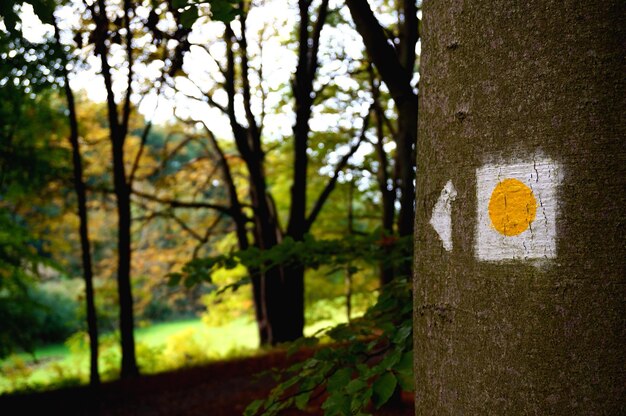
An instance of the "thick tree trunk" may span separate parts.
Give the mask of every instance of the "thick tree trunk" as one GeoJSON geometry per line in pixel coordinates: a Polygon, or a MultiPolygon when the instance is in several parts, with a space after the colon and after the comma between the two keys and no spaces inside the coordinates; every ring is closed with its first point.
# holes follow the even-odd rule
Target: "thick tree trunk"
{"type": "Polygon", "coordinates": [[[448,415],[499,414],[617,415],[626,413],[626,351],[625,276],[623,226],[626,221],[625,72],[626,7],[624,1],[608,0],[587,2],[546,0],[514,3],[506,1],[440,2],[424,1],[422,64],[418,165],[415,297],[414,307],[416,414],[448,415]],[[445,206],[451,203],[451,217],[447,216],[445,206]]]}

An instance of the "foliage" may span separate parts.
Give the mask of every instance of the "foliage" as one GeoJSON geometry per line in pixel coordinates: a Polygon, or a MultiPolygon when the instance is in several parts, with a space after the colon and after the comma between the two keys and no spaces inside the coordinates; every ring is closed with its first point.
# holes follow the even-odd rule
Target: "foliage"
{"type": "MultiPolygon", "coordinates": [[[[136,349],[138,363],[143,375],[175,370],[180,367],[252,355],[256,353],[254,336],[255,332],[254,324],[240,319],[220,327],[208,327],[198,319],[162,324],[157,324],[136,331],[137,338],[136,349]]],[[[36,359],[20,354],[12,355],[0,363],[0,394],[30,391],[39,391],[88,382],[88,358],[89,350],[88,337],[86,331],[78,331],[67,339],[64,346],[58,345],[54,348],[36,348],[33,354],[36,359]]],[[[100,373],[103,380],[115,380],[119,375],[119,332],[109,332],[100,336],[100,373]]]]}
{"type": "Polygon", "coordinates": [[[412,308],[411,283],[407,278],[397,278],[384,288],[378,302],[361,317],[348,324],[340,324],[317,337],[301,339],[290,347],[292,351],[304,346],[318,345],[320,339],[329,338],[334,344],[320,349],[310,358],[278,373],[281,383],[277,385],[266,399],[258,400],[250,404],[244,414],[248,416],[259,415],[275,415],[284,409],[294,406],[305,411],[309,402],[325,393],[327,394],[322,406],[326,415],[366,415],[372,404],[377,410],[390,399],[397,388],[412,392],[412,308]]]}
{"type": "MultiPolygon", "coordinates": [[[[350,235],[340,239],[317,239],[311,235],[306,235],[302,241],[296,241],[288,236],[279,244],[267,250],[261,250],[257,247],[253,247],[228,254],[224,254],[193,260],[187,263],[180,272],[170,273],[169,284],[173,286],[183,283],[186,287],[191,287],[201,282],[213,282],[213,273],[221,269],[233,270],[241,264],[249,270],[253,269],[262,271],[279,265],[300,264],[313,269],[323,266],[329,267],[333,271],[348,266],[353,267],[353,271],[359,269],[351,263],[359,259],[370,264],[375,264],[382,261],[394,266],[398,266],[411,260],[411,253],[412,237],[399,238],[382,234],[377,232],[367,235],[350,235]],[[380,250],[386,247],[395,247],[392,251],[380,250]]],[[[229,289],[236,289],[249,282],[249,277],[245,277],[218,290],[222,292],[229,289]]]]}
{"type": "MultiPolygon", "coordinates": [[[[224,23],[234,22],[235,120],[240,119],[243,127],[250,127],[255,119],[263,133],[260,157],[268,176],[267,187],[279,222],[286,225],[291,202],[294,142],[290,130],[294,96],[292,70],[270,64],[283,55],[297,59],[297,16],[260,18],[266,4],[235,0],[105,1],[107,28],[102,26],[87,3],[46,0],[25,0],[44,23],[52,23],[54,9],[68,8],[57,15],[63,48],[54,48],[49,25],[47,38],[36,44],[25,39],[19,20],[20,1],[0,1],[0,12],[7,30],[0,33],[0,227],[0,321],[11,323],[0,328],[0,356],[20,348],[32,351],[38,340],[58,340],[79,329],[75,314],[84,321],[83,299],[64,294],[56,300],[37,285],[37,270],[52,259],[60,267],[48,277],[56,281],[78,275],[80,268],[70,176],[65,107],[57,97],[63,68],[79,83],[85,72],[103,55],[109,59],[118,109],[131,108],[123,156],[132,190],[132,268],[135,315],[145,323],[198,314],[205,305],[204,322],[215,324],[254,315],[251,291],[235,290],[249,282],[248,273],[280,265],[301,264],[308,268],[307,281],[307,322],[326,319],[343,304],[344,276],[354,276],[353,312],[362,313],[375,295],[373,278],[380,263],[396,266],[411,260],[410,238],[400,239],[371,230],[379,222],[378,158],[371,146],[375,144],[374,122],[360,134],[364,108],[370,107],[369,64],[354,41],[350,41],[351,24],[345,9],[330,10],[320,41],[318,72],[314,84],[306,192],[311,196],[323,194],[331,177],[338,180],[310,234],[302,242],[287,238],[267,251],[256,248],[232,252],[236,242],[229,197],[214,144],[191,118],[182,122],[185,106],[180,96],[192,90],[181,87],[183,79],[196,85],[191,101],[213,100],[226,113],[230,110],[220,95],[227,89],[224,23]],[[181,121],[158,126],[144,119],[142,105],[156,99],[182,106],[181,121]],[[208,64],[190,65],[182,59],[194,49],[207,52],[208,64]],[[343,168],[337,163],[359,136],[359,152],[343,168]],[[244,83],[249,82],[252,106],[243,124],[244,83]],[[206,204],[202,209],[189,210],[181,202],[206,204]],[[210,70],[196,79],[189,74],[197,69],[210,70]],[[129,102],[125,103],[123,88],[127,74],[129,102]],[[67,54],[68,65],[61,65],[60,53],[67,54]],[[169,287],[162,279],[169,271],[169,287]],[[221,212],[208,205],[226,207],[221,212]],[[105,52],[96,40],[104,40],[105,52]],[[370,290],[370,297],[357,293],[370,290]],[[285,129],[276,128],[276,119],[285,129]]],[[[77,92],[77,114],[87,187],[99,326],[105,334],[101,356],[105,380],[119,375],[118,302],[114,271],[117,260],[115,226],[111,220],[115,205],[112,190],[110,127],[105,104],[91,102],[77,92]]],[[[378,405],[386,400],[403,373],[391,364],[391,371],[363,373],[356,365],[375,367],[375,362],[397,354],[398,347],[382,321],[368,328],[360,319],[319,335],[353,352],[365,361],[356,363],[339,354],[320,355],[306,370],[320,375],[319,389],[326,385],[330,393],[325,410],[337,413],[349,393],[360,410],[370,398],[378,405]],[[342,385],[353,383],[349,392],[342,385]]],[[[148,373],[216,358],[188,332],[162,348],[137,342],[138,364],[148,373]]],[[[249,168],[231,139],[216,126],[226,123],[203,110],[215,120],[216,141],[222,149],[244,214],[247,237],[256,237],[249,168]]],[[[85,332],[78,332],[67,341],[75,355],[86,353],[85,332]]],[[[284,398],[305,381],[298,380],[275,396],[276,405],[267,402],[267,411],[287,404],[284,398]]],[[[85,375],[53,367],[59,383],[72,383],[85,375]]],[[[389,144],[392,127],[385,125],[379,141],[389,144]]],[[[293,395],[293,403],[305,407],[309,394],[293,395]]],[[[377,306],[368,312],[368,320],[380,312],[384,293],[377,306]]],[[[14,375],[28,372],[16,361],[14,375]]],[[[315,198],[308,197],[306,211],[313,209],[315,198]]],[[[318,17],[312,15],[309,25],[312,31],[318,17]]],[[[276,234],[285,235],[280,223],[276,234]]],[[[295,5],[277,4],[286,10],[295,5]]]]}
{"type": "Polygon", "coordinates": [[[62,341],[81,327],[82,322],[78,320],[77,310],[79,305],[76,301],[59,293],[52,293],[25,281],[21,281],[17,284],[24,286],[11,291],[5,290],[0,295],[0,319],[5,323],[0,331],[0,357],[18,349],[32,352],[36,345],[62,341]]]}
{"type": "MultiPolygon", "coordinates": [[[[246,411],[246,415],[273,415],[288,407],[295,406],[303,411],[313,396],[317,397],[325,391],[328,395],[322,407],[328,415],[343,415],[364,414],[371,402],[377,409],[389,400],[397,387],[406,390],[412,390],[412,308],[411,285],[409,277],[398,277],[384,288],[376,304],[367,310],[363,317],[354,320],[347,324],[340,324],[313,337],[304,338],[290,346],[293,352],[300,347],[317,345],[321,340],[328,339],[333,343],[331,347],[322,348],[312,358],[291,367],[278,375],[282,381],[272,392],[267,399],[253,402],[246,411]]],[[[410,259],[411,237],[399,238],[376,234],[365,236],[349,236],[343,239],[317,240],[309,235],[303,241],[297,242],[287,238],[280,244],[269,250],[262,251],[255,248],[230,254],[194,260],[187,264],[180,273],[170,274],[170,284],[177,285],[182,281],[188,288],[202,281],[213,282],[214,273],[222,268],[233,269],[241,265],[258,270],[297,262],[311,268],[317,268],[323,265],[335,270],[339,268],[352,267],[356,270],[354,262],[358,259],[376,263],[383,262],[397,266],[404,264],[410,259]]],[[[235,289],[249,281],[244,278],[219,289],[220,293],[228,289],[235,289]]]]}
{"type": "Polygon", "coordinates": [[[69,333],[75,330],[75,315],[70,303],[66,299],[48,295],[34,286],[34,278],[38,268],[44,266],[53,264],[39,253],[41,242],[33,237],[25,227],[15,223],[6,211],[0,210],[0,322],[4,323],[0,328],[0,359],[18,348],[30,352],[37,342],[63,339],[69,333]]]}

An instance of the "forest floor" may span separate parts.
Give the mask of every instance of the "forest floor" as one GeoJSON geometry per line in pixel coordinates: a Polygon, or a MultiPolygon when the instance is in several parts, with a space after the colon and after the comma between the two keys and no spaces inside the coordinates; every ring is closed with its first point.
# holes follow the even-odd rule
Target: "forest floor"
{"type": "MultiPolygon", "coordinates": [[[[311,353],[301,352],[288,359],[284,352],[273,352],[258,356],[214,363],[208,365],[142,377],[132,380],[122,380],[103,384],[96,392],[86,387],[77,387],[39,393],[0,396],[0,407],[2,415],[33,415],[46,414],[50,415],[139,416],[193,416],[230,416],[241,415],[247,404],[256,399],[263,398],[273,386],[274,382],[269,375],[258,377],[256,375],[272,368],[283,368],[311,353]]],[[[406,396],[392,407],[371,412],[376,415],[387,416],[405,416],[413,415],[412,397],[406,396]]],[[[295,410],[282,413],[284,415],[322,415],[319,402],[314,404],[306,411],[295,410]]]]}

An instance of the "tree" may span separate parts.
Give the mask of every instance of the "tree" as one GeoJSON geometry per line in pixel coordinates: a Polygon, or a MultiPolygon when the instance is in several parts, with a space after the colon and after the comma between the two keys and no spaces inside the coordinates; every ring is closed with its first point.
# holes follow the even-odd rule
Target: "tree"
{"type": "MultiPolygon", "coordinates": [[[[298,1],[297,52],[297,65],[291,89],[295,119],[289,144],[293,150],[293,172],[286,229],[282,228],[276,202],[269,189],[270,178],[266,171],[266,146],[263,135],[266,103],[262,99],[260,115],[254,111],[254,91],[251,80],[253,75],[248,48],[247,20],[251,5],[241,1],[239,21],[226,25],[224,32],[226,63],[215,62],[223,79],[227,102],[222,105],[214,96],[215,89],[204,91],[198,86],[198,90],[204,94],[201,100],[225,114],[230,124],[237,150],[246,167],[249,185],[248,196],[252,210],[250,221],[246,219],[225,156],[209,125],[205,126],[223,172],[222,176],[229,195],[229,207],[225,209],[215,206],[229,214],[235,222],[240,250],[249,247],[246,224],[252,222],[253,246],[261,250],[270,250],[286,239],[296,242],[303,240],[317,218],[337,182],[339,173],[344,168],[363,140],[351,144],[348,153],[342,157],[314,203],[309,204],[307,198],[310,189],[307,175],[309,169],[310,131],[309,123],[315,101],[323,95],[313,89],[319,64],[318,59],[321,33],[328,15],[328,1],[323,0],[317,4],[307,1],[298,1]],[[241,115],[238,110],[241,101],[243,110],[241,115]]],[[[293,264],[265,269],[262,273],[252,269],[252,283],[261,342],[273,344],[295,340],[302,335],[304,324],[304,265],[293,264]]],[[[262,67],[254,75],[262,79],[262,67]]],[[[266,93],[262,84],[259,88],[261,97],[266,93]]],[[[367,128],[368,114],[365,118],[363,130],[367,128]]],[[[210,47],[202,45],[211,57],[210,47]]]]}
{"type": "Polygon", "coordinates": [[[562,2],[545,0],[513,4],[502,1],[479,1],[454,4],[426,1],[423,8],[423,39],[419,141],[418,145],[416,265],[414,306],[416,414],[623,414],[626,381],[624,372],[626,328],[624,315],[625,251],[623,240],[626,164],[623,41],[626,35],[626,8],[622,1],[562,2]]]}
{"type": "MultiPolygon", "coordinates": [[[[93,272],[91,252],[91,243],[89,237],[87,199],[87,193],[83,175],[83,166],[79,138],[78,121],[76,111],[74,95],[69,83],[68,59],[62,59],[61,64],[64,88],[68,111],[68,122],[70,126],[69,142],[72,149],[73,179],[77,200],[79,221],[79,232],[83,273],[85,284],[85,303],[90,353],[90,384],[93,388],[100,383],[98,364],[98,330],[93,283],[93,272]]],[[[55,21],[54,26],[54,35],[58,54],[64,54],[58,27],[55,21]]]]}
{"type": "Polygon", "coordinates": [[[398,119],[395,139],[397,147],[395,161],[396,174],[395,179],[400,192],[400,209],[397,226],[400,236],[412,235],[413,231],[415,190],[413,184],[415,169],[415,146],[417,138],[417,128],[418,106],[417,95],[412,84],[416,59],[416,45],[419,38],[417,8],[417,0],[399,0],[397,14],[398,18],[397,31],[385,30],[381,25],[366,0],[345,0],[357,30],[362,38],[368,54],[386,86],[396,106],[398,119]]]}
{"type": "Polygon", "coordinates": [[[34,288],[39,276],[38,268],[55,266],[47,246],[53,246],[61,241],[46,232],[55,211],[59,216],[63,216],[63,209],[56,209],[59,198],[54,188],[59,188],[67,177],[69,156],[55,135],[55,131],[63,131],[63,118],[59,116],[55,92],[47,79],[57,77],[58,60],[50,43],[33,44],[23,37],[20,31],[13,30],[9,22],[9,30],[0,32],[0,56],[3,62],[0,66],[0,118],[0,214],[0,274],[1,320],[6,323],[0,332],[0,356],[4,356],[19,348],[32,353],[41,336],[46,330],[43,319],[39,319],[45,312],[46,307],[38,301],[34,288]],[[39,64],[39,57],[51,68],[47,76],[31,76],[39,64]]]}
{"type": "MultiPolygon", "coordinates": [[[[108,17],[106,0],[86,4],[89,18],[93,24],[93,29],[89,35],[88,43],[93,45],[93,52],[100,61],[100,72],[104,81],[108,112],[108,123],[113,165],[113,182],[117,207],[117,260],[117,273],[120,325],[120,333],[122,352],[121,377],[131,377],[139,374],[135,354],[133,304],[130,275],[131,265],[131,207],[130,194],[131,184],[128,180],[124,160],[124,146],[128,132],[128,124],[130,119],[132,84],[134,75],[132,42],[133,34],[130,27],[135,5],[129,1],[124,1],[122,6],[123,16],[115,18],[114,22],[108,17]],[[125,46],[127,70],[127,85],[121,107],[119,109],[113,89],[113,70],[109,62],[111,48],[117,44],[125,46]]],[[[83,46],[82,32],[78,32],[74,38],[79,48],[83,46]]],[[[73,126],[76,116],[73,110],[72,125],[72,137],[77,133],[77,126],[73,126]]],[[[68,96],[68,103],[72,109],[73,100],[68,96]]],[[[77,183],[77,190],[81,186],[77,183]]]]}

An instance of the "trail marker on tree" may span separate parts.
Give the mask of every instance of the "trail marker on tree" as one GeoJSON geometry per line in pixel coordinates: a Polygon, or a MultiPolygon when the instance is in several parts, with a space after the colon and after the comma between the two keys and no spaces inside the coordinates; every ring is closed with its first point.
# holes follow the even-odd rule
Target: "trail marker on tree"
{"type": "Polygon", "coordinates": [[[452,221],[451,217],[452,211],[451,203],[456,199],[457,193],[451,180],[449,180],[443,189],[433,209],[431,218],[429,223],[431,224],[441,240],[446,251],[452,251],[453,246],[452,237],[452,221]]]}
{"type": "Polygon", "coordinates": [[[413,329],[414,333],[415,415],[626,415],[626,310],[626,245],[623,240],[626,217],[626,63],[624,59],[626,32],[626,3],[622,0],[531,0],[527,2],[488,0],[453,2],[426,0],[422,1],[419,122],[417,154],[413,329]],[[441,188],[450,179],[459,193],[451,211],[441,188]]]}
{"type": "Polygon", "coordinates": [[[557,186],[560,181],[559,165],[548,159],[527,162],[506,164],[487,164],[476,170],[477,193],[477,224],[475,244],[475,253],[478,259],[484,261],[494,261],[512,259],[551,259],[556,257],[557,186]]]}

